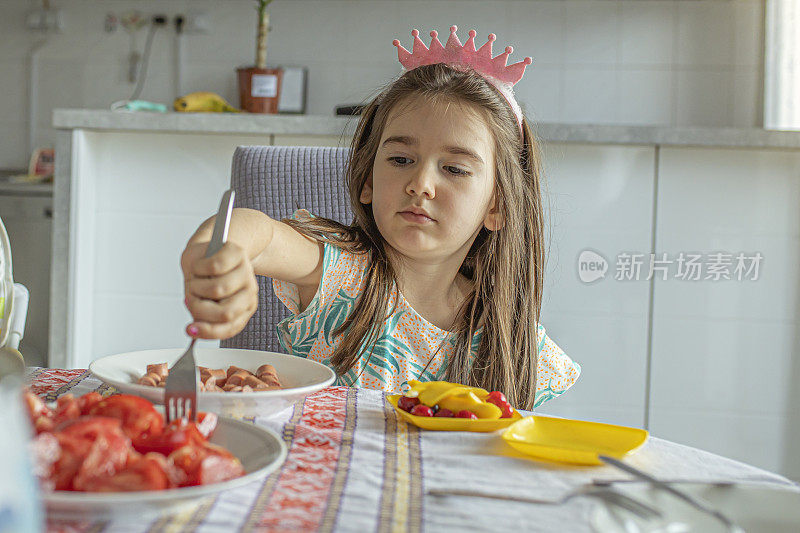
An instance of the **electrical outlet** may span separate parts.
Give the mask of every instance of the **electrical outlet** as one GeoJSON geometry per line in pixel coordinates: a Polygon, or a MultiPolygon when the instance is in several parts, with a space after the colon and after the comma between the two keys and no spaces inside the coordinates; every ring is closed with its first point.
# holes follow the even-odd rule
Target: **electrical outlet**
{"type": "Polygon", "coordinates": [[[39,31],[51,31],[60,32],[63,28],[63,19],[61,9],[36,9],[28,13],[26,17],[26,25],[27,29],[39,31]]]}
{"type": "Polygon", "coordinates": [[[201,34],[206,34],[211,32],[211,22],[207,12],[194,10],[188,11],[184,18],[183,27],[182,29],[184,33],[201,34]]]}

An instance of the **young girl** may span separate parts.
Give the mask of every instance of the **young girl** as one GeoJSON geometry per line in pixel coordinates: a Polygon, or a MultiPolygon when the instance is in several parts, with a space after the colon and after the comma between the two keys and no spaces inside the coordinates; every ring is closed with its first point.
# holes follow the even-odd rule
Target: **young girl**
{"type": "Polygon", "coordinates": [[[186,328],[190,335],[203,338],[227,338],[241,331],[257,307],[256,274],[273,278],[273,289],[293,314],[277,326],[282,345],[288,352],[327,364],[337,372],[339,384],[399,392],[404,381],[444,379],[504,392],[511,404],[528,410],[562,393],[576,381],[581,369],[547,335],[539,322],[544,272],[543,221],[539,180],[541,172],[538,146],[510,88],[521,76],[531,59],[507,67],[491,61],[491,41],[476,51],[473,30],[463,48],[453,28],[445,49],[434,36],[430,49],[423,46],[415,29],[413,55],[395,43],[406,72],[364,108],[353,142],[346,177],[355,219],[349,226],[298,211],[293,218],[277,222],[259,211],[234,209],[226,245],[212,258],[202,258],[215,220],[206,220],[190,240],[182,256],[186,303],[195,321],[186,328]]]}

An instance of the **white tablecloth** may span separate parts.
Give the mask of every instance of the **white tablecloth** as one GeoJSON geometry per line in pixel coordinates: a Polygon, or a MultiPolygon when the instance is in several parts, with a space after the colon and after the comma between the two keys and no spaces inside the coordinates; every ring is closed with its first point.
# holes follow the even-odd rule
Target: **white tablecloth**
{"type": "MultiPolygon", "coordinates": [[[[538,505],[479,498],[428,496],[428,489],[475,489],[486,492],[554,499],[595,479],[619,479],[627,476],[608,466],[582,467],[536,461],[520,454],[504,443],[498,433],[439,432],[419,430],[399,420],[381,392],[333,386],[311,396],[275,419],[254,418],[254,422],[271,428],[284,438],[290,452],[284,465],[266,479],[203,501],[195,509],[157,519],[50,524],[52,530],[131,532],[174,531],[228,532],[238,530],[293,531],[486,531],[497,530],[590,532],[589,513],[595,502],[580,497],[562,505],[538,505]]],[[[706,452],[653,437],[625,461],[663,479],[734,480],[789,486],[793,483],[778,475],[706,452]]],[[[108,394],[111,389],[82,371],[35,369],[31,373],[33,391],[50,400],[67,392],[79,395],[94,389],[108,394]]]]}

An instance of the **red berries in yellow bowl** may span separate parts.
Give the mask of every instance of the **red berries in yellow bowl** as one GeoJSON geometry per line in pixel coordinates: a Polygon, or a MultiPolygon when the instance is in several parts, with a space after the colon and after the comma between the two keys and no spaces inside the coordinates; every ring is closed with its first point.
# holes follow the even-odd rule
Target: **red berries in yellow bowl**
{"type": "Polygon", "coordinates": [[[405,394],[388,396],[387,400],[394,406],[399,416],[408,422],[425,429],[452,431],[469,431],[486,432],[504,428],[521,418],[520,414],[513,409],[502,392],[497,391],[489,392],[480,388],[442,381],[422,382],[413,380],[409,382],[410,388],[405,394]]]}

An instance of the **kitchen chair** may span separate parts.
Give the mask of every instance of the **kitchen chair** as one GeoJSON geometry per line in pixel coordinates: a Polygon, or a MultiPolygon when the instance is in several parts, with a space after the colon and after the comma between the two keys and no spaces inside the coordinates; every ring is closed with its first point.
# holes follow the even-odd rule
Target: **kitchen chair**
{"type": "MultiPolygon", "coordinates": [[[[315,147],[248,146],[237,148],[233,158],[231,186],[236,191],[235,206],[260,210],[275,219],[288,218],[298,209],[305,209],[314,215],[329,218],[349,225],[353,218],[349,197],[344,181],[344,175],[350,148],[315,147]]],[[[277,338],[276,325],[290,313],[274,294],[271,279],[258,276],[259,301],[257,310],[243,330],[234,337],[221,341],[221,347],[253,349],[279,352],[283,351],[277,338]]]]}
{"type": "Polygon", "coordinates": [[[10,240],[0,217],[0,378],[6,375],[24,371],[24,361],[18,349],[24,333],[29,297],[29,293],[26,287],[19,283],[14,283],[12,273],[12,258],[10,240]]]}

